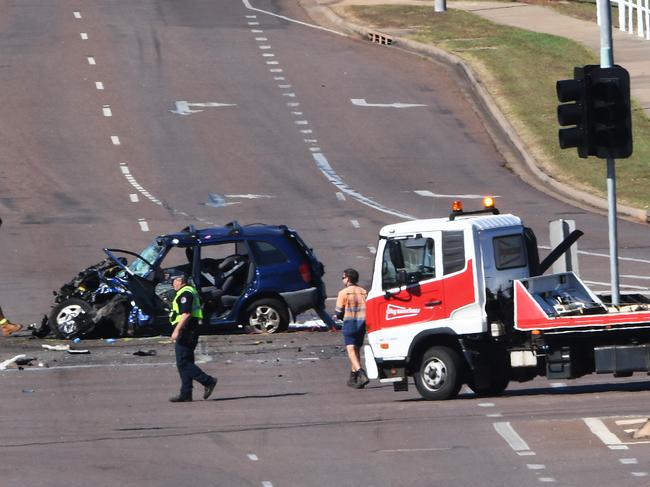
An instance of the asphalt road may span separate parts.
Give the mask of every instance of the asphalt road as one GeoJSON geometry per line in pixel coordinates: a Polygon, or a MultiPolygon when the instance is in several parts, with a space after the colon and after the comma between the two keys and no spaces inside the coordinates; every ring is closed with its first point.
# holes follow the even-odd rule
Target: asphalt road
{"type": "MultiPolygon", "coordinates": [[[[394,49],[379,47],[248,8],[242,0],[43,1],[1,2],[0,67],[6,117],[1,118],[0,210],[5,223],[0,234],[0,303],[9,317],[24,322],[37,321],[50,308],[51,292],[85,266],[101,260],[103,246],[140,250],[157,234],[178,230],[188,224],[207,225],[230,221],[284,223],[297,228],[325,264],[330,295],[339,287],[339,269],[357,266],[367,284],[379,226],[411,216],[419,218],[446,214],[450,196],[495,194],[503,211],[521,215],[546,245],[546,221],[557,217],[574,218],[585,233],[580,249],[595,254],[607,254],[606,219],[558,202],[526,186],[507,170],[457,81],[445,67],[394,49]],[[416,104],[407,108],[356,105],[350,100],[365,100],[366,105],[416,104]]],[[[1,372],[0,475],[3,485],[263,485],[537,485],[542,482],[579,486],[593,484],[644,485],[649,471],[647,443],[631,442],[623,420],[639,420],[647,411],[646,376],[609,383],[609,378],[593,377],[551,388],[545,380],[511,387],[502,398],[485,400],[464,392],[458,400],[433,404],[419,400],[415,390],[399,394],[377,383],[360,392],[345,387],[347,369],[338,334],[300,332],[267,339],[242,335],[205,337],[198,351],[205,368],[221,378],[214,400],[181,405],[166,402],[178,385],[170,345],[162,338],[124,342],[81,342],[90,355],[43,351],[41,341],[21,337],[1,340],[2,359],[28,352],[51,366],[1,372]],[[153,350],[156,356],[133,356],[133,352],[153,350]],[[620,441],[601,435],[605,427],[620,441]]],[[[621,256],[625,284],[646,287],[649,257],[646,226],[620,222],[621,256]]],[[[608,283],[608,259],[583,253],[580,270],[587,281],[608,283]]],[[[251,0],[256,8],[308,21],[292,4],[251,0]]]]}
{"type": "Polygon", "coordinates": [[[87,356],[41,350],[42,340],[7,339],[8,351],[20,350],[49,362],[49,369],[35,365],[1,372],[0,471],[3,486],[104,485],[172,486],[179,485],[244,486],[453,486],[533,486],[541,483],[567,486],[606,485],[633,486],[648,485],[650,441],[630,438],[647,418],[647,403],[650,398],[645,375],[616,380],[609,377],[591,377],[569,382],[539,380],[513,385],[499,398],[480,398],[464,389],[457,400],[433,403],[420,400],[414,386],[407,392],[394,393],[391,386],[372,383],[363,391],[346,387],[347,367],[339,334],[299,332],[279,335],[270,340],[250,335],[203,336],[198,350],[202,368],[220,379],[212,399],[203,402],[196,391],[194,403],[172,404],[166,400],[179,386],[168,339],[158,338],[114,342],[84,341],[73,346],[91,351],[87,356]],[[134,356],[133,352],[157,350],[156,356],[134,356]]]}

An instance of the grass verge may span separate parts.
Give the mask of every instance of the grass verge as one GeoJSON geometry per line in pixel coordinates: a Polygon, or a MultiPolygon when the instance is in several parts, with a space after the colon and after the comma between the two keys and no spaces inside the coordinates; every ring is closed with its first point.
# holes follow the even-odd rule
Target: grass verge
{"type": "MultiPolygon", "coordinates": [[[[419,42],[433,44],[463,58],[481,75],[486,87],[537,159],[557,179],[605,197],[606,193],[606,161],[595,158],[580,159],[575,150],[561,150],[558,145],[556,110],[558,104],[555,91],[556,80],[573,78],[573,67],[599,63],[596,54],[582,45],[568,39],[500,25],[464,11],[450,9],[443,13],[436,14],[428,6],[379,5],[379,6],[346,6],[347,14],[377,29],[402,29],[408,32],[407,36],[419,42]]],[[[647,189],[650,179],[650,120],[638,106],[633,103],[634,153],[630,159],[617,161],[617,187],[619,202],[642,208],[650,208],[650,193],[647,189]]]]}

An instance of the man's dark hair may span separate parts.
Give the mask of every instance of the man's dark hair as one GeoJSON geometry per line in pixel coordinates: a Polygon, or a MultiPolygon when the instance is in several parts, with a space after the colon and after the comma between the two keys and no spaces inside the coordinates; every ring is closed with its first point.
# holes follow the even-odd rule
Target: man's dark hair
{"type": "Polygon", "coordinates": [[[352,284],[357,284],[359,279],[359,275],[358,271],[352,268],[348,268],[343,271],[344,275],[349,279],[352,284]]]}

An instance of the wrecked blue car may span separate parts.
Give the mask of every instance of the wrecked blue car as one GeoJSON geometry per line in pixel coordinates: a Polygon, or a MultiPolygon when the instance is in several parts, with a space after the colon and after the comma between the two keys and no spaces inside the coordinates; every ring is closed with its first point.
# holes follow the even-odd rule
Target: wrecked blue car
{"type": "Polygon", "coordinates": [[[178,233],[160,236],[140,253],[119,249],[104,248],[107,259],[84,270],[55,293],[55,304],[44,320],[42,328],[50,330],[56,337],[69,339],[93,334],[101,336],[128,336],[171,332],[168,316],[174,294],[170,277],[178,271],[188,274],[201,295],[204,317],[201,332],[208,333],[227,326],[238,326],[250,333],[273,333],[285,331],[295,316],[312,308],[327,323],[331,322],[325,310],[326,289],[323,281],[324,267],[294,229],[281,225],[254,224],[245,226],[232,222],[224,226],[199,230],[189,226],[178,233]]]}

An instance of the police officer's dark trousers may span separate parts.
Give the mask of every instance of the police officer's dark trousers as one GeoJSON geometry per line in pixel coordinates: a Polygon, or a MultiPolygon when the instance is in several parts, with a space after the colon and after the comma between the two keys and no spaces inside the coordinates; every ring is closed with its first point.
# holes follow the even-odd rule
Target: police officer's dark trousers
{"type": "Polygon", "coordinates": [[[198,333],[195,331],[190,331],[184,330],[176,342],[175,347],[176,361],[177,367],[181,380],[180,396],[184,398],[192,398],[193,379],[205,387],[212,383],[212,378],[198,367],[195,363],[194,351],[198,342],[198,333]]]}

